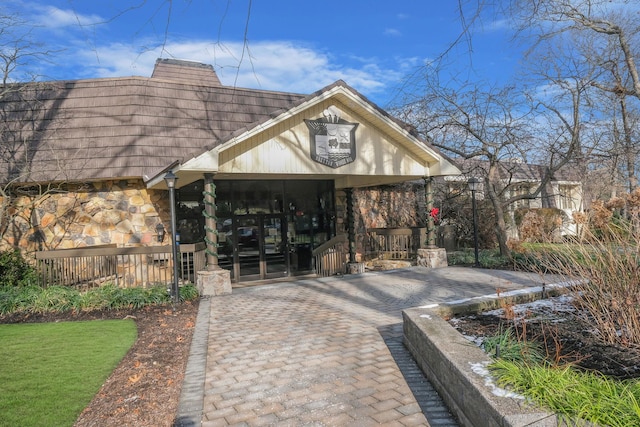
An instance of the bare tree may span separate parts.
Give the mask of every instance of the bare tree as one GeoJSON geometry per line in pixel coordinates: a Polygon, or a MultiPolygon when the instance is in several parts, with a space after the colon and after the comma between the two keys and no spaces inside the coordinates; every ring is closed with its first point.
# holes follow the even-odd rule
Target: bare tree
{"type": "Polygon", "coordinates": [[[530,141],[527,123],[532,109],[517,95],[514,87],[484,91],[472,85],[465,85],[445,87],[435,78],[427,80],[423,98],[407,105],[404,110],[404,119],[414,124],[421,133],[435,146],[462,160],[464,172],[484,179],[484,193],[491,202],[495,215],[495,231],[501,254],[508,257],[510,253],[507,243],[507,226],[505,218],[505,206],[524,195],[506,199],[508,189],[511,184],[509,177],[504,176],[505,169],[500,166],[505,162],[526,159],[530,141]]]}
{"type": "Polygon", "coordinates": [[[518,23],[518,36],[530,38],[529,62],[533,64],[553,64],[557,68],[566,71],[567,59],[572,58],[581,63],[582,67],[574,67],[573,77],[591,85],[593,90],[586,89],[582,92],[593,100],[588,105],[589,117],[581,117],[582,126],[591,128],[592,151],[593,157],[583,157],[584,164],[595,163],[601,168],[602,164],[610,165],[609,174],[614,177],[623,174],[622,181],[629,192],[638,185],[635,166],[639,149],[635,128],[637,111],[640,106],[640,77],[638,69],[640,34],[640,7],[637,2],[625,0],[538,0],[534,1],[508,0],[514,21],[518,23]]]}
{"type": "MultiPolygon", "coordinates": [[[[29,69],[31,61],[45,61],[54,52],[46,49],[42,44],[33,41],[30,31],[17,15],[0,15],[0,71],[2,78],[0,85],[0,157],[3,167],[0,171],[0,240],[3,240],[7,232],[15,236],[23,233],[21,224],[28,218],[33,207],[49,194],[60,189],[62,184],[39,184],[32,181],[28,184],[31,171],[31,155],[34,150],[44,148],[33,144],[44,139],[33,136],[44,133],[42,127],[45,110],[42,100],[51,89],[47,84],[36,82],[37,76],[24,73],[22,69],[29,69]]],[[[62,174],[64,167],[60,167],[61,177],[60,182],[64,181],[62,174]]]]}
{"type": "Polygon", "coordinates": [[[511,5],[513,14],[518,20],[522,34],[527,34],[534,37],[534,47],[560,37],[570,37],[575,41],[588,39],[589,43],[574,43],[573,48],[581,51],[585,60],[590,61],[608,57],[608,53],[615,49],[621,53],[619,60],[619,71],[629,77],[624,86],[612,85],[608,81],[602,82],[594,81],[594,85],[603,90],[615,93],[623,93],[640,99],[640,76],[637,65],[638,55],[637,47],[640,35],[639,12],[637,2],[630,0],[512,0],[511,5]]]}
{"type": "Polygon", "coordinates": [[[543,72],[547,92],[512,86],[484,89],[478,84],[453,82],[446,85],[439,81],[435,72],[426,82],[420,93],[421,98],[411,102],[403,109],[404,119],[416,126],[433,145],[461,160],[464,173],[482,178],[484,182],[484,193],[493,208],[496,238],[501,254],[509,258],[511,254],[507,245],[508,231],[506,213],[511,205],[519,200],[553,196],[548,193],[549,183],[560,169],[571,166],[586,170],[585,158],[592,149],[583,145],[584,134],[592,132],[585,124],[585,107],[589,105],[588,92],[592,87],[590,78],[582,78],[582,71],[577,61],[572,68],[565,64],[561,72],[543,72]],[[536,164],[530,187],[525,191],[513,191],[522,184],[514,176],[523,168],[522,163],[536,164]]]}

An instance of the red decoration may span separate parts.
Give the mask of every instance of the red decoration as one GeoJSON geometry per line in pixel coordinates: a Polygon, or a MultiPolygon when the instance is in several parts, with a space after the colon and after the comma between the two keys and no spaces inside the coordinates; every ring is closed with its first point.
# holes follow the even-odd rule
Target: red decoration
{"type": "Polygon", "coordinates": [[[435,207],[433,208],[432,208],[430,212],[430,216],[433,218],[435,223],[437,224],[438,221],[439,209],[435,207]]]}

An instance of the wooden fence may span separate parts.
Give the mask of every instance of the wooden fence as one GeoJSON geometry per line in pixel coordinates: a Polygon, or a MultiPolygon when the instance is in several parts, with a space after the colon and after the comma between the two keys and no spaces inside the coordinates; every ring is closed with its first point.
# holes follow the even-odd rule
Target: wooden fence
{"type": "Polygon", "coordinates": [[[365,244],[366,258],[395,259],[409,259],[417,254],[417,249],[423,247],[426,240],[426,228],[376,228],[367,230],[366,240],[365,244]]]}
{"type": "MultiPolygon", "coordinates": [[[[58,285],[92,287],[111,282],[121,287],[147,286],[172,283],[173,277],[172,246],[134,247],[119,248],[114,245],[103,245],[83,248],[41,251],[35,253],[36,263],[42,286],[58,285]]],[[[195,272],[205,269],[205,243],[179,244],[180,263],[178,271],[181,281],[195,283],[195,272]]]]}
{"type": "Polygon", "coordinates": [[[348,238],[344,235],[339,235],[326,242],[317,248],[311,253],[314,258],[315,272],[321,277],[325,277],[346,273],[347,253],[345,246],[348,238]]]}

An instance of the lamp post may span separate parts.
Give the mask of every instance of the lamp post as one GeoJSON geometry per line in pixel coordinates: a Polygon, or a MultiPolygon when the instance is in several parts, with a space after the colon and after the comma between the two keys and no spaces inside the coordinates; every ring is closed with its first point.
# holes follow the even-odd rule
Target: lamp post
{"type": "Polygon", "coordinates": [[[173,281],[171,291],[171,295],[173,299],[173,303],[176,304],[179,302],[178,271],[178,257],[177,234],[177,225],[175,207],[175,186],[177,179],[176,175],[171,171],[169,171],[164,178],[166,184],[169,190],[170,211],[171,221],[172,247],[173,267],[173,281]]]}
{"type": "Polygon", "coordinates": [[[468,185],[472,195],[472,206],[473,220],[474,242],[474,248],[475,262],[474,266],[479,267],[478,239],[478,222],[477,215],[476,196],[476,192],[479,188],[480,182],[477,178],[473,177],[468,179],[468,185]]]}

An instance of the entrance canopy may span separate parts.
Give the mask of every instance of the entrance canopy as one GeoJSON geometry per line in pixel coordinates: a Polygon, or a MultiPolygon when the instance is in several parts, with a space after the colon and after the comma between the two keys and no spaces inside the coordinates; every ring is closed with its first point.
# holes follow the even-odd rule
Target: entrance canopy
{"type": "MultiPolygon", "coordinates": [[[[183,161],[171,168],[178,175],[180,187],[202,178],[204,173],[214,173],[216,179],[305,179],[334,180],[336,189],[362,187],[394,183],[434,176],[461,174],[459,169],[439,152],[417,137],[408,126],[396,120],[367,100],[343,82],[339,81],[310,96],[300,100],[288,110],[280,110],[267,119],[237,131],[210,149],[183,161]]],[[[149,187],[163,186],[161,173],[148,182],[149,187]]]]}

